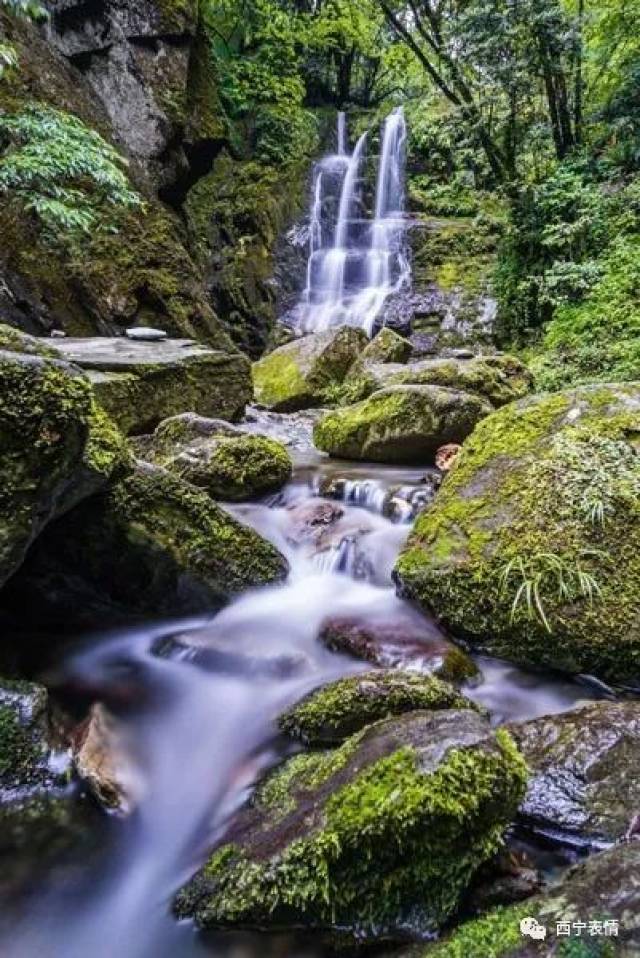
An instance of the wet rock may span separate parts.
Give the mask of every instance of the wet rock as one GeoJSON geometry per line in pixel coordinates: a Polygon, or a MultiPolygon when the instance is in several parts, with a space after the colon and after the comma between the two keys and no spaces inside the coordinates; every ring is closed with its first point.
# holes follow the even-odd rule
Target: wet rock
{"type": "Polygon", "coordinates": [[[279,442],[261,435],[245,433],[220,420],[207,419],[190,413],[163,421],[156,429],[153,435],[136,444],[142,458],[163,467],[206,491],[214,498],[232,501],[242,501],[278,491],[291,478],[292,464],[289,454],[279,442]]]}
{"type": "Polygon", "coordinates": [[[452,633],[495,656],[527,666],[547,666],[569,673],[591,673],[613,684],[636,681],[640,671],[640,459],[636,451],[640,432],[640,391],[637,385],[592,386],[528,399],[508,406],[483,420],[469,440],[431,508],[419,516],[414,530],[397,563],[396,574],[401,593],[436,615],[452,633]]]}
{"type": "Polygon", "coordinates": [[[459,684],[477,678],[479,674],[477,666],[465,653],[447,641],[435,625],[427,621],[420,627],[410,622],[365,622],[355,618],[335,618],[327,621],[318,639],[332,651],[343,652],[384,668],[396,668],[430,673],[448,682],[459,684]]]}
{"type": "Polygon", "coordinates": [[[46,765],[50,751],[48,716],[48,698],[46,690],[40,686],[25,682],[0,679],[0,804],[15,791],[25,794],[45,787],[51,783],[53,776],[46,765]]]}
{"type": "Polygon", "coordinates": [[[101,804],[108,809],[124,814],[130,813],[138,802],[141,792],[141,784],[120,742],[113,718],[104,706],[99,703],[93,706],[89,717],[74,737],[74,762],[77,773],[84,780],[101,804]]]}
{"type": "Polygon", "coordinates": [[[448,442],[460,442],[472,432],[477,423],[489,413],[491,408],[487,402],[470,394],[433,386],[393,386],[375,393],[365,401],[327,414],[314,428],[314,440],[317,447],[335,457],[399,464],[406,463],[429,463],[440,446],[448,442]]]}
{"type": "Polygon", "coordinates": [[[161,420],[180,413],[193,412],[201,415],[231,420],[239,419],[251,397],[250,369],[246,358],[239,354],[216,350],[190,340],[171,339],[160,342],[136,342],[121,338],[102,337],[77,339],[69,337],[51,344],[62,357],[85,370],[99,402],[125,433],[146,433],[161,420]]]}
{"type": "Polygon", "coordinates": [[[465,900],[464,909],[465,914],[483,914],[496,907],[511,905],[529,899],[544,887],[544,877],[527,854],[511,846],[508,836],[506,847],[482,867],[470,891],[465,900]]]}
{"type": "Polygon", "coordinates": [[[78,369],[55,358],[49,344],[0,326],[0,431],[2,438],[2,454],[0,465],[0,585],[19,567],[29,547],[47,524],[83,499],[100,490],[115,473],[127,466],[128,455],[119,432],[95,403],[90,384],[78,369]]]}
{"type": "Polygon", "coordinates": [[[383,327],[365,348],[361,354],[359,362],[364,366],[370,363],[388,363],[401,364],[407,362],[412,352],[411,344],[404,338],[389,328],[383,327]]]}
{"type": "Polygon", "coordinates": [[[381,722],[348,739],[338,750],[294,756],[260,786],[250,805],[239,814],[221,846],[194,880],[177,896],[177,915],[194,918],[200,927],[299,927],[350,932],[360,941],[400,937],[409,928],[431,933],[449,919],[477,867],[494,853],[524,791],[526,774],[522,761],[505,731],[493,732],[486,721],[471,710],[434,713],[420,712],[381,722]]]}
{"type": "Polygon", "coordinates": [[[631,843],[593,856],[569,870],[546,890],[521,904],[495,910],[458,928],[445,940],[435,945],[418,947],[399,953],[399,958],[464,958],[491,956],[495,958],[545,958],[550,955],[575,955],[586,958],[609,955],[630,958],[638,953],[640,946],[640,843],[631,843]],[[533,937],[522,933],[521,921],[532,918],[546,930],[533,937]],[[571,936],[558,935],[558,922],[565,928],[568,921],[571,936]]]}
{"type": "Polygon", "coordinates": [[[288,509],[291,525],[287,532],[287,537],[292,544],[300,544],[306,541],[316,542],[320,535],[344,517],[346,511],[336,503],[311,499],[294,505],[288,509]]]}
{"type": "Polygon", "coordinates": [[[47,534],[38,541],[20,575],[13,578],[6,600],[32,619],[91,627],[108,622],[121,622],[137,616],[173,615],[216,609],[247,588],[282,581],[288,571],[285,559],[253,530],[240,524],[200,490],[157,467],[141,464],[134,474],[113,485],[106,493],[91,499],[50,527],[47,534]]]}
{"type": "Polygon", "coordinates": [[[453,467],[458,456],[462,448],[459,444],[448,444],[437,450],[435,460],[436,467],[444,473],[450,472],[453,467]]]}
{"type": "Polygon", "coordinates": [[[466,354],[448,358],[426,359],[401,365],[396,362],[355,364],[345,382],[344,389],[346,394],[349,390],[357,398],[363,398],[378,390],[390,386],[410,384],[421,385],[433,385],[464,391],[483,398],[496,408],[524,397],[531,391],[533,379],[526,366],[513,356],[500,354],[474,357],[466,354]]]}
{"type": "Polygon", "coordinates": [[[366,335],[362,330],[344,326],[326,332],[308,335],[275,350],[253,365],[253,372],[256,400],[262,405],[276,411],[294,411],[323,405],[330,395],[331,389],[339,386],[343,381],[350,367],[368,343],[366,335]]]}
{"type": "Polygon", "coordinates": [[[520,818],[527,825],[553,838],[572,844],[598,847],[621,840],[627,835],[640,808],[640,703],[630,702],[600,702],[563,715],[551,716],[511,727],[511,731],[525,757],[531,772],[527,794],[520,811],[520,818]]]}
{"type": "Polygon", "coordinates": [[[310,746],[326,746],[337,745],[355,733],[380,720],[419,710],[434,711],[453,709],[478,708],[448,684],[432,676],[396,671],[379,670],[338,680],[313,692],[279,719],[279,728],[286,734],[310,746]]]}

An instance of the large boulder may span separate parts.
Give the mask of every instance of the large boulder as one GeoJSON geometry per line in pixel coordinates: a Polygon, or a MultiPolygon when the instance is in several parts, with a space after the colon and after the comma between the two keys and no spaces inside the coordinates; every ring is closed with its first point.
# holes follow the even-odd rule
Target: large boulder
{"type": "Polygon", "coordinates": [[[356,398],[364,398],[374,392],[388,386],[409,384],[422,385],[435,385],[467,392],[477,395],[488,401],[495,408],[525,397],[531,390],[533,379],[526,366],[513,356],[497,354],[468,358],[443,358],[422,360],[404,365],[396,362],[374,362],[353,368],[344,384],[344,393],[350,393],[356,398]]]}
{"type": "Polygon", "coordinates": [[[38,340],[0,326],[0,542],[0,584],[6,580],[21,563],[30,545],[47,524],[89,495],[100,490],[128,460],[123,438],[95,402],[90,385],[79,369],[57,359],[38,340]]]}
{"type": "Polygon", "coordinates": [[[107,337],[60,338],[51,341],[61,356],[83,368],[93,386],[97,399],[122,430],[128,433],[146,432],[164,418],[190,411],[203,415],[235,420],[240,418],[252,396],[249,362],[241,354],[212,349],[190,340],[169,339],[158,342],[149,342],[107,337]]]}
{"type": "Polygon", "coordinates": [[[320,333],[312,334],[298,339],[275,350],[254,364],[253,375],[256,399],[258,403],[276,411],[289,412],[322,405],[331,399],[331,391],[343,382],[351,366],[368,342],[366,335],[362,330],[346,326],[320,333]]]}
{"type": "Polygon", "coordinates": [[[244,432],[223,421],[210,419],[188,413],[162,421],[152,436],[142,437],[135,443],[144,459],[162,466],[208,492],[214,498],[235,501],[250,499],[277,491],[292,477],[292,461],[285,447],[277,441],[266,436],[244,432]]]}
{"type": "Polygon", "coordinates": [[[237,522],[204,492],[157,467],[142,464],[136,472],[111,486],[106,492],[80,505],[48,529],[35,545],[20,573],[14,578],[5,599],[15,609],[25,608],[24,614],[35,621],[91,627],[103,622],[126,621],[133,617],[187,614],[197,611],[214,610],[248,588],[281,581],[287,575],[287,563],[277,550],[252,530],[237,522]]]}
{"type": "Polygon", "coordinates": [[[491,411],[491,407],[486,401],[468,393],[432,386],[393,386],[375,393],[365,401],[327,414],[314,428],[314,441],[317,447],[335,457],[354,460],[366,460],[387,463],[432,463],[438,448],[446,443],[460,443],[472,432],[477,423],[491,411]]]}
{"type": "Polygon", "coordinates": [[[477,707],[452,686],[431,676],[399,671],[378,670],[338,680],[313,692],[281,717],[278,724],[284,733],[309,745],[335,745],[367,726],[381,719],[414,711],[425,710],[429,711],[472,708],[477,707]]]}
{"type": "Polygon", "coordinates": [[[420,712],[383,721],[348,739],[338,750],[298,755],[267,779],[229,829],[225,843],[177,898],[177,914],[193,918],[200,927],[300,927],[339,930],[357,935],[359,940],[400,936],[410,927],[427,933],[442,925],[455,910],[461,894],[477,867],[500,846],[502,835],[523,794],[526,775],[523,762],[505,731],[492,732],[487,722],[473,711],[420,712]]]}
{"type": "Polygon", "coordinates": [[[509,908],[499,908],[461,926],[446,939],[432,946],[419,946],[399,953],[397,958],[547,958],[552,955],[580,958],[630,958],[640,952],[640,843],[619,846],[590,858],[566,872],[545,892],[509,908]],[[545,930],[530,934],[536,922],[545,930]]]}
{"type": "Polygon", "coordinates": [[[551,837],[577,845],[598,847],[619,841],[632,831],[640,809],[640,706],[636,701],[597,703],[563,715],[545,717],[510,727],[531,772],[526,798],[520,810],[520,818],[526,825],[551,837]]]}
{"type": "Polygon", "coordinates": [[[640,386],[630,385],[585,387],[561,393],[537,396],[503,408],[480,424],[465,445],[431,509],[422,514],[397,564],[396,575],[401,592],[435,614],[456,636],[499,657],[534,667],[549,666],[571,673],[592,673],[616,684],[640,677],[640,460],[637,453],[640,436],[640,386]]]}

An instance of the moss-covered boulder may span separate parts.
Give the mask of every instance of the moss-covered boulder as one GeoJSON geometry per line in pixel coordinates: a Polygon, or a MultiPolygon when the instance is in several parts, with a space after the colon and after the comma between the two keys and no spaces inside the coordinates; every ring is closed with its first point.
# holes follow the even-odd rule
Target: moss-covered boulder
{"type": "Polygon", "coordinates": [[[40,686],[25,682],[0,679],[0,803],[11,796],[12,789],[27,790],[45,786],[53,777],[46,767],[50,748],[48,741],[48,699],[46,690],[40,686]]]}
{"type": "Polygon", "coordinates": [[[362,330],[349,327],[340,328],[303,337],[277,349],[254,364],[253,375],[256,399],[258,403],[276,411],[286,412],[319,406],[328,401],[332,391],[342,383],[353,363],[368,342],[366,335],[362,330]]]}
{"type": "Polygon", "coordinates": [[[363,939],[401,936],[408,927],[427,933],[442,925],[456,908],[461,894],[477,867],[496,850],[524,792],[526,774],[523,763],[507,733],[492,731],[487,722],[472,710],[416,713],[378,723],[350,738],[338,750],[295,756],[266,780],[229,831],[225,843],[177,898],[177,914],[194,918],[200,927],[275,927],[339,928],[363,939]]]}
{"type": "Polygon", "coordinates": [[[408,361],[412,352],[412,347],[409,341],[387,327],[383,327],[364,349],[360,358],[363,365],[379,363],[404,363],[408,361]]]}
{"type": "Polygon", "coordinates": [[[232,420],[239,419],[252,396],[249,362],[241,354],[212,349],[191,340],[169,339],[158,342],[148,342],[108,337],[51,339],[52,345],[63,358],[81,367],[89,379],[99,402],[123,431],[130,433],[146,432],[163,419],[181,413],[190,412],[232,420]]]}
{"type": "Polygon", "coordinates": [[[313,692],[279,719],[279,727],[284,733],[309,745],[334,745],[342,742],[348,737],[379,720],[418,710],[437,711],[447,709],[477,708],[451,685],[431,676],[391,670],[379,670],[341,679],[313,692]]]}
{"type": "Polygon", "coordinates": [[[491,411],[491,406],[485,401],[468,393],[432,386],[394,386],[377,392],[362,402],[327,414],[314,428],[314,441],[317,447],[335,457],[354,460],[366,460],[387,463],[432,463],[438,448],[446,443],[459,443],[471,433],[479,421],[491,411]]]}
{"type": "Polygon", "coordinates": [[[396,576],[401,592],[435,614],[455,634],[497,656],[531,666],[549,666],[571,673],[592,673],[614,683],[637,679],[640,674],[640,515],[640,386],[599,386],[534,397],[503,408],[482,422],[465,444],[432,509],[422,514],[397,565],[396,576]]]}
{"type": "Polygon", "coordinates": [[[418,946],[398,954],[398,958],[547,958],[551,955],[567,958],[630,958],[640,951],[640,881],[640,844],[636,843],[619,846],[591,857],[568,871],[543,893],[511,907],[497,909],[459,927],[446,940],[430,946],[418,946]],[[521,931],[521,921],[532,918],[545,928],[545,934],[534,937],[521,931]],[[558,922],[564,932],[558,934],[558,922]],[[568,922],[570,935],[566,932],[568,922]]]}
{"type": "Polygon", "coordinates": [[[319,641],[332,651],[346,654],[386,669],[393,668],[425,672],[454,685],[459,685],[479,677],[479,669],[473,660],[464,652],[449,641],[433,622],[426,618],[418,625],[412,621],[368,621],[354,617],[334,617],[325,622],[319,636],[319,641]]]}
{"type": "Polygon", "coordinates": [[[38,340],[0,326],[0,515],[0,583],[4,582],[21,563],[28,548],[47,523],[104,486],[111,477],[127,465],[128,455],[122,437],[101,409],[96,405],[90,385],[79,369],[49,356],[38,340]]]}
{"type": "Polygon", "coordinates": [[[619,841],[629,834],[640,809],[640,706],[636,701],[623,702],[600,702],[563,715],[550,716],[510,727],[531,771],[527,795],[520,811],[520,818],[527,826],[570,843],[597,847],[619,841]]]}
{"type": "Polygon", "coordinates": [[[360,399],[388,386],[409,384],[424,385],[435,385],[464,391],[480,396],[496,408],[524,397],[531,391],[532,377],[525,365],[513,356],[497,354],[467,359],[451,358],[428,359],[401,365],[396,362],[385,363],[380,361],[363,366],[356,364],[352,369],[344,384],[343,391],[345,395],[360,399]]]}
{"type": "Polygon", "coordinates": [[[133,617],[169,615],[216,609],[245,589],[281,581],[287,575],[287,563],[277,550],[214,503],[206,493],[159,468],[142,464],[135,473],[109,487],[108,491],[85,502],[50,527],[37,542],[21,572],[13,580],[5,599],[16,609],[28,604],[25,614],[33,620],[93,627],[103,621],[126,621],[133,617]]]}
{"type": "Polygon", "coordinates": [[[292,476],[292,461],[285,447],[279,442],[266,436],[241,431],[220,420],[207,419],[193,414],[186,414],[163,421],[151,437],[142,437],[136,443],[142,458],[160,465],[206,491],[214,498],[233,501],[240,501],[258,497],[281,489],[292,476]]]}

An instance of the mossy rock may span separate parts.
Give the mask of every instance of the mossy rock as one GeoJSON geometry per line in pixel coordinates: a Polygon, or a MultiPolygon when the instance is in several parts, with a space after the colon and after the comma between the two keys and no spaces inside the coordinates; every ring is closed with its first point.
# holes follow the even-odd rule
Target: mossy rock
{"type": "Polygon", "coordinates": [[[253,365],[253,377],[256,401],[260,404],[275,411],[288,412],[319,406],[328,401],[331,391],[342,383],[353,363],[369,341],[362,330],[345,327],[302,337],[275,350],[253,365]]]}
{"type": "Polygon", "coordinates": [[[193,918],[200,927],[298,927],[341,930],[362,940],[401,936],[409,928],[428,934],[442,925],[456,909],[461,894],[479,865],[495,852],[525,790],[525,767],[507,732],[493,732],[486,721],[472,710],[417,713],[381,722],[352,737],[335,751],[299,755],[291,759],[260,786],[251,804],[239,815],[221,847],[176,900],[177,914],[193,918]]]}
{"type": "Polygon", "coordinates": [[[163,419],[186,412],[232,420],[240,419],[252,395],[249,362],[240,353],[217,350],[191,340],[169,339],[158,342],[145,342],[113,337],[59,338],[52,341],[61,356],[83,368],[101,405],[124,432],[137,434],[150,431],[163,419]]]}
{"type": "Polygon", "coordinates": [[[527,796],[520,810],[520,820],[529,827],[570,844],[596,848],[619,841],[633,831],[633,824],[640,808],[640,703],[629,702],[600,702],[563,715],[548,716],[525,723],[510,726],[511,733],[517,742],[531,771],[527,796]]]}
{"type": "Polygon", "coordinates": [[[48,742],[47,693],[43,687],[25,682],[0,679],[0,793],[14,789],[23,790],[45,785],[51,777],[45,766],[50,749],[48,742]]]}
{"type": "Polygon", "coordinates": [[[135,473],[112,485],[108,491],[85,502],[50,527],[36,544],[20,574],[14,578],[6,598],[16,610],[27,603],[30,620],[93,627],[102,621],[123,622],[135,617],[182,614],[219,608],[236,595],[250,588],[282,581],[288,572],[287,563],[277,550],[248,527],[243,526],[213,502],[205,492],[159,468],[142,463],[135,473]]]}
{"type": "Polygon", "coordinates": [[[629,958],[640,951],[640,884],[637,877],[640,872],[640,846],[637,842],[618,846],[594,856],[570,869],[543,893],[511,907],[497,909],[459,927],[445,940],[434,945],[399,952],[396,958],[547,958],[550,954],[562,958],[629,958]],[[520,922],[526,918],[533,918],[546,929],[546,936],[536,940],[521,933],[520,922]],[[579,935],[571,926],[572,936],[558,936],[558,923],[586,922],[588,927],[579,935]],[[587,924],[591,921],[600,923],[598,932],[592,935],[587,924]],[[604,922],[614,923],[609,925],[610,931],[606,931],[604,922]]]}
{"type": "Polygon", "coordinates": [[[90,385],[79,369],[50,357],[36,340],[0,326],[0,344],[7,347],[0,350],[0,510],[3,518],[0,527],[0,583],[6,580],[21,563],[29,546],[48,523],[83,499],[101,489],[113,476],[127,467],[128,455],[123,438],[101,409],[96,405],[90,385]]]}
{"type": "Polygon", "coordinates": [[[495,408],[523,398],[532,390],[532,377],[526,366],[513,356],[497,354],[467,359],[448,358],[425,360],[401,365],[397,363],[374,363],[359,369],[353,368],[344,384],[344,394],[362,399],[387,386],[408,384],[433,385],[460,390],[477,395],[487,400],[495,408]]]}
{"type": "Polygon", "coordinates": [[[468,393],[432,386],[393,386],[377,392],[363,402],[329,413],[314,428],[314,442],[319,449],[339,458],[390,463],[432,463],[438,448],[447,443],[461,443],[473,430],[477,423],[491,411],[491,407],[486,401],[468,393]]]}
{"type": "Polygon", "coordinates": [[[617,684],[637,680],[640,675],[640,460],[640,385],[597,386],[532,397],[499,410],[481,423],[467,442],[431,509],[422,514],[396,566],[396,576],[401,593],[436,615],[452,633],[491,654],[533,667],[551,667],[570,673],[589,673],[617,684]]]}
{"type": "Polygon", "coordinates": [[[141,457],[156,463],[203,489],[214,498],[236,501],[242,501],[277,491],[288,482],[292,474],[292,461],[285,447],[280,443],[266,436],[241,432],[220,421],[187,414],[166,420],[158,426],[153,436],[144,438],[141,447],[141,457]]]}
{"type": "Polygon", "coordinates": [[[437,711],[447,709],[477,708],[473,703],[448,684],[431,676],[392,670],[380,670],[341,679],[313,692],[279,719],[279,728],[286,734],[308,745],[319,746],[335,745],[369,725],[379,720],[418,710],[437,711]]]}
{"type": "Polygon", "coordinates": [[[388,327],[383,327],[365,348],[361,355],[360,360],[364,365],[371,363],[404,363],[411,357],[412,349],[411,343],[388,327]]]}

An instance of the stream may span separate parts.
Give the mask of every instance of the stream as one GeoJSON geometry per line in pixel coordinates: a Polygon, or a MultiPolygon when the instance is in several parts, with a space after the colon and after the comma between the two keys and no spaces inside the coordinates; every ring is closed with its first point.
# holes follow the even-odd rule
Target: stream
{"type": "MultiPolygon", "coordinates": [[[[19,915],[5,916],[0,953],[8,958],[160,958],[310,956],[325,954],[307,943],[266,936],[198,936],[189,923],[177,923],[170,915],[170,900],[221,838],[234,811],[246,800],[257,777],[293,749],[276,733],[275,720],[285,707],[316,686],[372,666],[326,649],[317,639],[325,620],[336,616],[374,625],[401,625],[400,634],[420,634],[421,649],[414,642],[391,649],[393,665],[420,670],[448,643],[438,628],[397,597],[390,576],[395,558],[410,530],[414,512],[431,496],[432,480],[423,470],[347,464],[327,460],[314,451],[310,438],[313,415],[273,415],[251,410],[246,427],[287,438],[295,464],[294,478],[279,496],[229,509],[275,543],[287,556],[292,569],[286,584],[244,594],[217,615],[155,624],[86,639],[56,668],[54,687],[89,685],[110,708],[118,734],[118,748],[134,771],[135,810],[127,818],[109,817],[99,852],[53,885],[43,880],[19,915]]],[[[479,658],[482,678],[465,691],[490,710],[493,721],[522,719],[570,709],[595,692],[564,679],[526,673],[503,663],[479,658]]]]}

